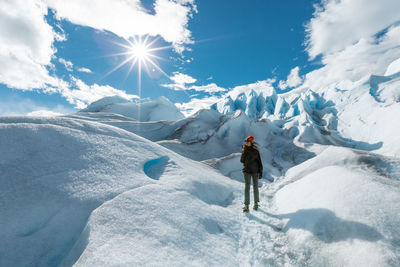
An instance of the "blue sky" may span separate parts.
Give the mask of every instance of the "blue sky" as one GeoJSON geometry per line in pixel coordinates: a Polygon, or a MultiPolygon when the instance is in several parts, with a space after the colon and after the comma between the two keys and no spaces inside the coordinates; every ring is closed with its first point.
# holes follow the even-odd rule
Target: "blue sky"
{"type": "Polygon", "coordinates": [[[400,17],[400,5],[394,0],[384,0],[377,3],[371,0],[322,1],[314,0],[253,0],[249,1],[141,0],[107,0],[91,1],[33,0],[28,5],[22,0],[9,1],[0,0],[0,21],[4,26],[0,28],[0,58],[4,65],[0,69],[0,115],[23,114],[38,110],[48,110],[60,113],[72,112],[104,96],[116,94],[128,98],[142,97],[154,99],[162,95],[184,109],[184,102],[192,109],[197,105],[196,99],[211,103],[237,86],[254,84],[259,81],[266,81],[278,91],[284,90],[288,91],[299,86],[324,86],[346,80],[355,81],[372,74],[383,75],[388,64],[400,57],[398,33],[400,17]],[[141,91],[139,91],[137,65],[129,72],[129,63],[112,72],[128,55],[115,55],[128,50],[117,43],[126,45],[140,34],[150,41],[155,41],[152,47],[166,47],[153,53],[161,59],[153,59],[162,72],[147,62],[149,72],[141,71],[141,91]]]}

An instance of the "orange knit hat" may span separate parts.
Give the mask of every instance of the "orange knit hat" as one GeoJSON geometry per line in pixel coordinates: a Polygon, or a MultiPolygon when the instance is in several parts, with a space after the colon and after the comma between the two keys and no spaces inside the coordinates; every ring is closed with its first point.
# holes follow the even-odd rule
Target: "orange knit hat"
{"type": "Polygon", "coordinates": [[[250,141],[248,142],[254,143],[254,137],[253,136],[250,136],[246,137],[245,141],[250,141]]]}

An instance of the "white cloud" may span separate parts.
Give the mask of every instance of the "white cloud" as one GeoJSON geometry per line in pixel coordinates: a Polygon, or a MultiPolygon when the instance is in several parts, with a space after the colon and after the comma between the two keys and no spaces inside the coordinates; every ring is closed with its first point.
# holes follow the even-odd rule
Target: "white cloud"
{"type": "Polygon", "coordinates": [[[340,1],[334,0],[324,0],[320,6],[316,6],[316,10],[314,16],[308,24],[306,30],[308,35],[307,42],[308,46],[307,49],[311,59],[320,54],[324,55],[340,51],[364,38],[368,38],[391,25],[400,21],[400,5],[398,0],[344,0],[340,1]]]}
{"type": "Polygon", "coordinates": [[[11,115],[38,115],[42,116],[51,114],[56,115],[72,113],[74,111],[61,105],[58,105],[54,107],[47,107],[36,103],[30,99],[22,98],[18,96],[12,96],[0,100],[0,115],[4,116],[11,115]]]}
{"type": "MultiPolygon", "coordinates": [[[[73,104],[78,108],[84,107],[89,103],[106,96],[117,95],[130,99],[136,97],[125,92],[106,85],[102,86],[97,84],[87,85],[82,81],[73,77],[71,78],[72,84],[49,74],[48,68],[55,68],[51,61],[55,56],[56,50],[53,42],[65,40],[65,34],[57,34],[47,22],[45,18],[48,9],[42,0],[33,0],[29,1],[19,0],[8,1],[0,0],[0,82],[11,88],[26,90],[40,90],[45,93],[58,93],[65,97],[69,103],[73,104]]],[[[37,106],[36,107],[31,103],[23,101],[26,106],[31,108],[22,109],[20,105],[15,105],[18,114],[26,114],[33,111],[40,110],[46,110],[46,108],[37,106]]],[[[57,60],[65,66],[67,70],[73,71],[73,63],[62,58],[57,60]]],[[[13,111],[3,107],[2,114],[8,114],[13,113],[13,111]]],[[[91,70],[84,68],[78,68],[77,71],[91,72],[91,70]]],[[[85,1],[83,5],[88,5],[97,6],[90,1],[85,1]]],[[[68,2],[63,2],[69,6],[68,2]]]]}
{"type": "Polygon", "coordinates": [[[74,89],[69,88],[68,86],[64,86],[60,91],[61,95],[65,97],[69,103],[73,104],[79,109],[85,108],[88,104],[107,96],[112,96],[117,95],[124,98],[128,99],[139,98],[135,95],[128,94],[124,91],[116,89],[108,85],[100,85],[96,84],[90,85],[85,84],[82,80],[72,77],[73,84],[71,85],[74,89]]]}
{"type": "Polygon", "coordinates": [[[224,92],[228,90],[226,89],[218,86],[214,83],[209,84],[200,86],[193,85],[189,86],[188,86],[180,84],[162,84],[161,86],[177,91],[185,91],[192,90],[200,92],[213,93],[224,92]]]}
{"type": "Polygon", "coordinates": [[[214,96],[209,97],[200,99],[195,98],[190,101],[191,102],[181,103],[177,103],[175,104],[186,117],[192,115],[198,111],[202,109],[207,109],[213,104],[219,101],[220,99],[221,98],[214,96]]]}
{"type": "Polygon", "coordinates": [[[291,70],[288,76],[286,81],[280,81],[278,85],[279,88],[283,90],[287,88],[288,87],[292,88],[298,86],[303,82],[303,78],[299,76],[299,72],[300,68],[297,66],[291,70]]]}
{"type": "Polygon", "coordinates": [[[18,89],[31,90],[35,88],[42,88],[48,85],[57,85],[57,78],[50,76],[48,72],[47,67],[51,65],[51,60],[55,52],[53,45],[54,40],[58,38],[58,34],[54,32],[51,26],[47,24],[44,17],[47,13],[47,7],[39,0],[34,0],[28,1],[20,0],[6,1],[2,0],[0,6],[0,83],[4,83],[9,87],[18,89]]]}
{"type": "Polygon", "coordinates": [[[367,79],[371,74],[384,75],[388,65],[395,60],[400,57],[400,6],[398,0],[386,0],[378,1],[366,0],[340,1],[326,0],[316,11],[307,28],[308,34],[308,45],[307,50],[311,58],[320,54],[323,67],[307,74],[303,86],[315,89],[332,85],[343,89],[350,88],[354,82],[367,79]]]}
{"type": "Polygon", "coordinates": [[[70,61],[68,61],[62,58],[59,58],[58,61],[62,64],[63,64],[66,69],[70,72],[74,71],[73,70],[73,63],[70,61]]]}
{"type": "Polygon", "coordinates": [[[141,0],[133,0],[129,1],[123,0],[71,0],[67,1],[63,0],[44,0],[51,8],[55,10],[58,18],[66,19],[76,24],[87,26],[97,29],[110,31],[126,39],[138,35],[146,35],[155,36],[159,35],[167,42],[172,43],[176,51],[180,53],[184,51],[184,45],[192,43],[191,34],[187,27],[193,12],[197,12],[194,0],[155,0],[154,7],[155,14],[150,14],[141,4],[141,0]]]}
{"type": "Polygon", "coordinates": [[[278,88],[282,89],[283,90],[287,88],[288,87],[286,83],[286,82],[281,80],[280,82],[279,80],[278,88]]]}
{"type": "Polygon", "coordinates": [[[177,72],[174,72],[174,76],[170,77],[171,80],[175,82],[175,84],[177,84],[182,85],[195,83],[197,80],[194,78],[186,74],[181,73],[177,72]]]}
{"type": "Polygon", "coordinates": [[[400,57],[400,26],[390,28],[384,36],[378,40],[372,37],[359,40],[356,44],[348,46],[344,50],[324,56],[323,61],[324,67],[306,74],[306,80],[304,85],[311,88],[316,88],[325,86],[334,83],[338,83],[345,80],[352,81],[357,81],[372,74],[379,75],[384,75],[388,65],[396,59],[400,57]]]}
{"type": "Polygon", "coordinates": [[[214,83],[199,86],[195,85],[186,85],[188,84],[192,84],[196,82],[198,80],[188,75],[177,72],[173,72],[174,76],[170,77],[170,79],[175,83],[171,84],[162,84],[161,86],[172,89],[178,91],[183,91],[192,90],[200,92],[215,93],[227,91],[227,89],[218,86],[214,83]]]}
{"type": "Polygon", "coordinates": [[[194,85],[189,87],[190,90],[193,90],[201,92],[213,93],[224,92],[228,90],[226,89],[218,86],[214,83],[210,83],[212,84],[209,84],[201,86],[196,86],[194,85]]]}
{"type": "Polygon", "coordinates": [[[77,71],[82,72],[89,73],[93,73],[90,69],[83,67],[79,68],[77,68],[77,71]]]}

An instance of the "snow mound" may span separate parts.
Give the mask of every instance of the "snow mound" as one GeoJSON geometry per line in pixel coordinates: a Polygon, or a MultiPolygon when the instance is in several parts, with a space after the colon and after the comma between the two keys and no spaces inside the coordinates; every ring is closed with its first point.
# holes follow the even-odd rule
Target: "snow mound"
{"type": "Polygon", "coordinates": [[[400,230],[398,226],[400,222],[400,161],[370,153],[353,151],[343,148],[330,147],[318,156],[290,170],[282,187],[276,194],[274,200],[277,211],[276,216],[287,222],[282,230],[288,234],[290,245],[299,256],[299,263],[306,265],[319,266],[323,265],[334,266],[398,266],[400,262],[400,230]]]}
{"type": "MultiPolygon", "coordinates": [[[[233,153],[240,152],[244,138],[249,135],[254,135],[260,148],[265,169],[264,177],[271,181],[276,177],[282,175],[287,169],[308,159],[315,155],[304,148],[304,144],[310,145],[314,144],[346,146],[369,150],[374,149],[381,144],[370,145],[341,137],[337,130],[336,111],[333,104],[311,91],[305,95],[291,100],[292,106],[287,108],[285,116],[290,112],[292,117],[282,119],[281,114],[276,117],[271,116],[267,118],[257,119],[249,117],[243,109],[237,109],[233,114],[222,114],[213,109],[199,111],[190,117],[176,121],[147,122],[143,123],[127,119],[127,117],[104,118],[98,117],[94,118],[90,113],[80,113],[74,116],[82,119],[95,120],[128,130],[158,143],[186,157],[196,160],[207,160],[218,159],[222,160],[233,153]]],[[[265,98],[250,91],[249,95],[258,99],[265,98]]],[[[285,106],[281,100],[277,102],[277,106],[285,106]]],[[[237,174],[231,173],[230,177],[237,179],[237,174]]]]}
{"type": "Polygon", "coordinates": [[[394,61],[388,66],[386,71],[384,75],[385,76],[390,76],[396,73],[399,73],[400,71],[400,58],[394,61]]]}
{"type": "Polygon", "coordinates": [[[0,122],[0,150],[9,152],[0,154],[0,209],[1,213],[0,222],[0,266],[71,266],[74,262],[78,266],[123,265],[132,266],[143,262],[153,266],[167,263],[173,265],[183,264],[188,265],[199,264],[220,265],[224,262],[233,265],[237,265],[235,238],[239,226],[234,213],[225,207],[230,205],[236,192],[241,189],[239,184],[223,176],[208,166],[186,159],[163,147],[122,129],[92,121],[62,117],[45,118],[33,117],[1,117],[0,122]]]}
{"type": "Polygon", "coordinates": [[[86,247],[76,263],[77,266],[109,266],[113,265],[134,266],[175,266],[179,265],[202,266],[209,264],[213,266],[238,265],[236,258],[231,256],[235,254],[235,245],[232,238],[237,227],[232,219],[232,215],[220,215],[223,208],[216,206],[212,208],[183,191],[172,190],[157,184],[138,188],[120,195],[95,210],[91,216],[82,236],[72,251],[80,253],[80,247],[86,247]],[[85,235],[89,235],[90,243],[86,245],[87,239],[85,235]]]}
{"type": "Polygon", "coordinates": [[[188,144],[202,142],[206,142],[218,129],[223,118],[219,113],[213,110],[205,110],[203,109],[194,114],[191,118],[186,119],[174,132],[173,134],[168,137],[168,139],[178,139],[182,142],[188,144]]]}
{"type": "Polygon", "coordinates": [[[128,100],[119,96],[116,95],[114,96],[105,97],[90,104],[84,109],[81,111],[90,112],[99,112],[107,108],[107,106],[119,104],[125,104],[130,103],[132,102],[128,100]]]}
{"type": "Polygon", "coordinates": [[[80,112],[100,112],[113,113],[125,116],[140,121],[145,121],[178,120],[184,118],[184,115],[180,112],[178,108],[166,98],[161,96],[155,100],[142,100],[134,103],[118,96],[114,96],[112,97],[106,97],[95,102],[91,104],[80,112]]]}
{"type": "Polygon", "coordinates": [[[337,123],[337,130],[339,134],[345,138],[354,140],[353,138],[365,143],[372,144],[376,144],[381,143],[381,145],[376,147],[374,151],[389,156],[396,156],[400,155],[400,146],[399,139],[394,137],[400,135],[400,121],[393,119],[394,114],[398,114],[400,110],[398,103],[400,96],[400,77],[398,73],[388,77],[378,76],[371,76],[367,81],[362,83],[350,90],[342,91],[338,91],[329,94],[328,90],[323,91],[327,100],[331,101],[335,104],[337,123]]]}

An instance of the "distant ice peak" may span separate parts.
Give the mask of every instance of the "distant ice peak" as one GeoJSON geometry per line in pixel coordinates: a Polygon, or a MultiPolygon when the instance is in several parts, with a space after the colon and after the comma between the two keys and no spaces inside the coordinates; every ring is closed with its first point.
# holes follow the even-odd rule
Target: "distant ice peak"
{"type": "Polygon", "coordinates": [[[113,113],[121,115],[141,121],[157,121],[166,120],[173,121],[178,120],[184,118],[184,116],[174,104],[164,96],[159,96],[156,100],[146,99],[141,99],[134,102],[128,100],[118,96],[114,96],[110,97],[106,97],[94,102],[80,112],[100,112],[113,113]]]}

